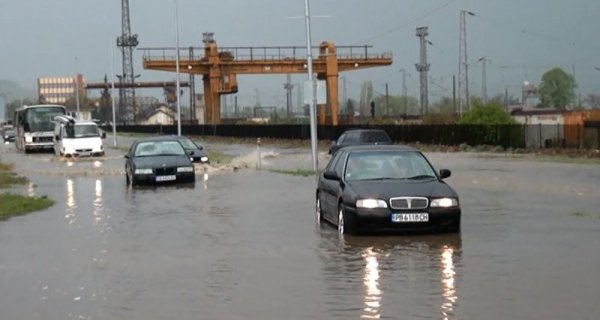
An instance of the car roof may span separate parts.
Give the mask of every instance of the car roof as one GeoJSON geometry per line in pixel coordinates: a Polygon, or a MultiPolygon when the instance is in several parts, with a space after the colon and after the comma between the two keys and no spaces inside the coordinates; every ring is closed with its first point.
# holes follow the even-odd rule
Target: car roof
{"type": "Polygon", "coordinates": [[[344,133],[351,132],[361,131],[362,132],[383,132],[387,133],[386,131],[382,129],[366,128],[355,128],[351,129],[348,129],[344,131],[344,133]]]}
{"type": "Polygon", "coordinates": [[[153,136],[141,138],[135,141],[138,142],[159,141],[177,141],[179,137],[174,135],[163,135],[159,136],[153,136]]]}
{"type": "Polygon", "coordinates": [[[419,151],[415,148],[410,146],[404,145],[350,145],[352,146],[347,146],[339,150],[350,153],[353,152],[376,151],[419,151]]]}

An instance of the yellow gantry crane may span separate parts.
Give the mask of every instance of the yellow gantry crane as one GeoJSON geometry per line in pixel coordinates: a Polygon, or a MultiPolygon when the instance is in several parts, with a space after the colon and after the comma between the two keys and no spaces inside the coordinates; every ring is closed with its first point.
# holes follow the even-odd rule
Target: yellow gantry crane
{"type": "MultiPolygon", "coordinates": [[[[188,57],[179,57],[179,69],[181,73],[203,75],[205,104],[204,117],[206,124],[219,124],[221,119],[220,108],[220,95],[237,93],[238,89],[237,80],[237,74],[299,74],[307,72],[307,58],[300,56],[307,48],[297,47],[240,47],[218,48],[215,40],[205,41],[204,54],[198,57],[194,56],[192,47],[188,57]]],[[[392,53],[380,54],[372,54],[368,52],[371,46],[353,46],[337,47],[331,42],[322,42],[319,47],[319,54],[313,61],[313,70],[319,80],[326,80],[327,104],[318,106],[318,124],[338,125],[338,78],[340,72],[392,65],[392,53]],[[337,49],[343,49],[344,54],[338,53],[337,49]]],[[[143,67],[146,69],[176,72],[176,64],[175,49],[161,48],[144,48],[143,67]],[[173,52],[172,56],[166,52],[173,52]]]]}

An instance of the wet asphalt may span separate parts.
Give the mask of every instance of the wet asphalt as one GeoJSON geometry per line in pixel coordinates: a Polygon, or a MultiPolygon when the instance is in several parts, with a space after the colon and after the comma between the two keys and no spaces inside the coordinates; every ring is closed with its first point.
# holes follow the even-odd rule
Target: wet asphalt
{"type": "MultiPolygon", "coordinates": [[[[519,158],[463,153],[427,153],[436,169],[449,168],[454,173],[446,181],[460,193],[463,213],[461,234],[339,237],[333,226],[314,224],[314,178],[275,173],[265,169],[310,169],[311,161],[309,150],[261,147],[260,169],[256,145],[205,145],[236,157],[232,165],[203,167],[194,186],[128,188],[123,173],[123,149],[108,149],[105,158],[64,161],[46,153],[24,155],[15,151],[12,145],[0,145],[0,161],[15,163],[15,170],[32,181],[11,191],[35,196],[46,195],[57,201],[52,208],[0,222],[0,319],[577,319],[597,319],[600,309],[597,298],[600,279],[600,168],[596,165],[566,164],[519,158]]],[[[318,160],[321,168],[328,159],[323,151],[318,160]]],[[[119,143],[125,145],[132,140],[124,138],[119,143]]]]}

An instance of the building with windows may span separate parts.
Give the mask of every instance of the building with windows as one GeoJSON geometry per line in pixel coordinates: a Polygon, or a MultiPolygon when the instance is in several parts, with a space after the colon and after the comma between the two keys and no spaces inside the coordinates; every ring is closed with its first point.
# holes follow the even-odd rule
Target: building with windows
{"type": "Polygon", "coordinates": [[[38,89],[38,96],[40,103],[57,104],[63,104],[69,99],[74,97],[76,93],[76,88],[78,88],[80,95],[83,91],[84,85],[83,75],[79,74],[74,77],[42,77],[37,79],[38,89]]]}

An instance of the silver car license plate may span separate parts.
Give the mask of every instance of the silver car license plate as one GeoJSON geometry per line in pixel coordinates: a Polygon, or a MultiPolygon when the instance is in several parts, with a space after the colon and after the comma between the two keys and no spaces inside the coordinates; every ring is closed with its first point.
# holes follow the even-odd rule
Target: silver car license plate
{"type": "Polygon", "coordinates": [[[427,222],[429,221],[429,217],[428,213],[404,213],[400,214],[398,213],[394,213],[396,214],[392,214],[392,222],[402,223],[407,222],[427,222]]]}
{"type": "Polygon", "coordinates": [[[168,181],[172,181],[176,180],[176,176],[174,175],[166,175],[164,176],[156,176],[156,180],[157,182],[168,181]]]}

